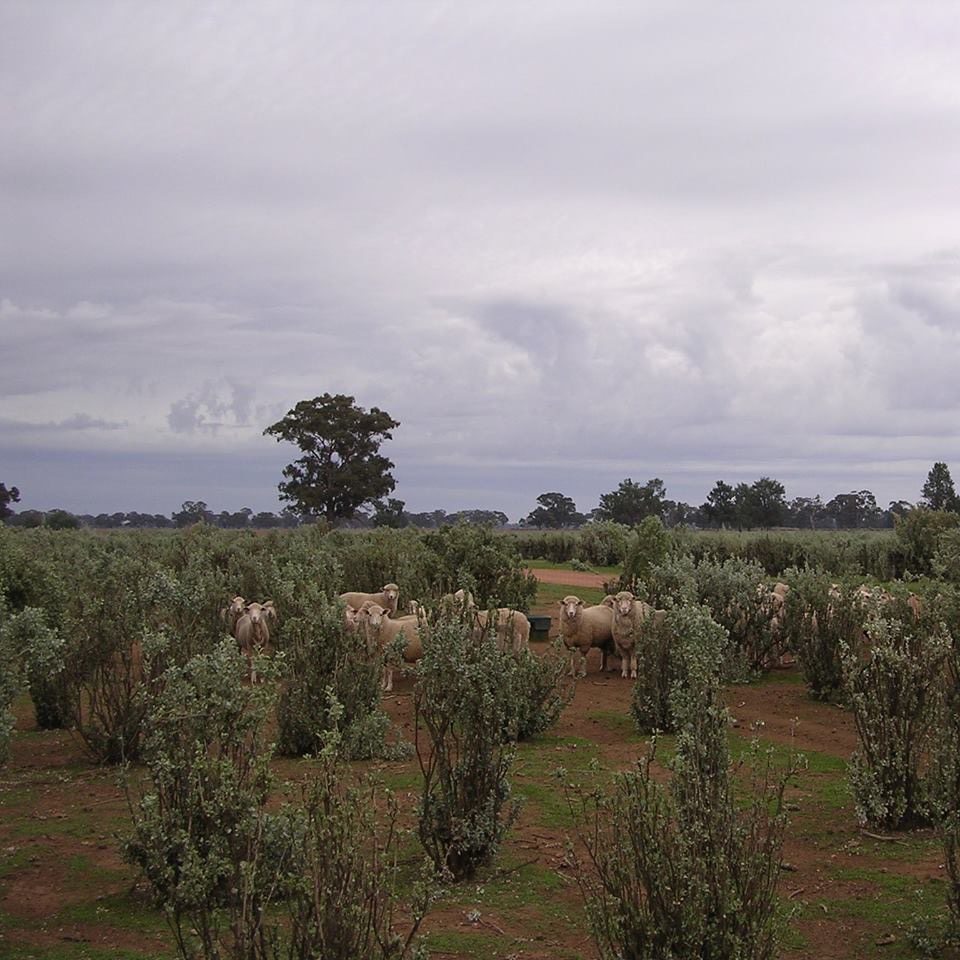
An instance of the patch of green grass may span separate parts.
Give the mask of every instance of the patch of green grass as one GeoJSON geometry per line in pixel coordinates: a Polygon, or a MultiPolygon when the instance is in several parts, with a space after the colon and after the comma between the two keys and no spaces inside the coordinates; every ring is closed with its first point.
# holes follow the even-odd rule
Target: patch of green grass
{"type": "Polygon", "coordinates": [[[50,816],[42,818],[34,817],[21,818],[17,823],[12,826],[11,834],[15,837],[26,838],[34,838],[46,835],[67,836],[85,840],[100,832],[90,816],[79,813],[74,813],[69,816],[59,817],[50,816]]]}
{"type": "Polygon", "coordinates": [[[533,607],[540,608],[553,606],[556,610],[558,604],[565,597],[572,594],[583,600],[585,604],[592,605],[599,604],[605,595],[604,591],[598,587],[580,586],[539,582],[533,607]]]}
{"type": "Polygon", "coordinates": [[[386,788],[396,792],[422,789],[423,778],[420,769],[410,769],[408,770],[397,770],[388,773],[384,771],[380,778],[386,788]]]}
{"type": "Polygon", "coordinates": [[[29,862],[30,858],[33,854],[33,851],[27,847],[18,847],[8,852],[4,849],[0,850],[0,880],[18,870],[24,868],[29,862]]]}
{"type": "Polygon", "coordinates": [[[92,883],[98,881],[116,878],[118,874],[125,875],[124,871],[107,868],[93,862],[85,854],[73,854],[67,861],[68,876],[72,879],[77,879],[92,883]]]}
{"type": "Polygon", "coordinates": [[[2,946],[4,960],[119,960],[169,960],[171,951],[155,952],[142,952],[129,948],[119,949],[112,947],[99,947],[83,942],[69,942],[40,946],[7,942],[2,946]]]}
{"type": "Polygon", "coordinates": [[[599,748],[590,741],[581,738],[549,736],[541,736],[520,745],[512,776],[513,789],[517,796],[536,807],[537,821],[548,827],[568,829],[575,821],[566,799],[563,787],[564,781],[581,781],[587,776],[591,763],[599,758],[599,748]],[[566,775],[562,780],[555,775],[562,768],[566,775]]]}
{"type": "MultiPolygon", "coordinates": [[[[524,562],[529,569],[573,571],[572,561],[567,561],[561,563],[537,559],[524,562]]],[[[623,568],[619,565],[590,565],[590,571],[610,578],[621,575],[623,568]]]]}
{"type": "Polygon", "coordinates": [[[142,900],[125,891],[102,896],[95,900],[73,904],[61,910],[54,919],[60,923],[68,922],[98,924],[118,929],[152,934],[164,932],[167,928],[163,916],[142,900]]]}
{"type": "Polygon", "coordinates": [[[943,909],[945,883],[937,878],[926,882],[882,869],[858,867],[834,867],[830,869],[831,877],[840,882],[863,884],[866,889],[851,896],[843,897],[835,895],[828,899],[819,899],[802,904],[800,918],[810,920],[855,920],[869,925],[858,943],[850,943],[851,956],[868,958],[881,957],[891,960],[906,960],[917,955],[905,940],[903,931],[921,914],[931,914],[943,909]],[[877,941],[889,933],[897,939],[881,946],[877,941]]]}
{"type": "Polygon", "coordinates": [[[458,954],[481,960],[494,960],[505,955],[513,949],[513,942],[494,933],[436,931],[425,935],[424,940],[430,953],[449,954],[458,954]]]}
{"type": "Polygon", "coordinates": [[[598,723],[614,732],[622,735],[626,740],[639,741],[646,738],[642,737],[638,732],[632,717],[622,712],[607,710],[598,710],[587,713],[587,719],[598,723]]]}
{"type": "Polygon", "coordinates": [[[759,674],[749,685],[766,686],[804,686],[806,681],[801,670],[798,665],[787,669],[772,670],[759,674]]]}
{"type": "Polygon", "coordinates": [[[550,897],[550,893],[564,888],[565,883],[555,870],[532,863],[524,862],[516,856],[505,856],[497,857],[495,866],[470,883],[462,884],[451,890],[451,903],[500,910],[515,910],[520,907],[532,907],[538,914],[555,918],[565,913],[564,903],[550,897]]]}

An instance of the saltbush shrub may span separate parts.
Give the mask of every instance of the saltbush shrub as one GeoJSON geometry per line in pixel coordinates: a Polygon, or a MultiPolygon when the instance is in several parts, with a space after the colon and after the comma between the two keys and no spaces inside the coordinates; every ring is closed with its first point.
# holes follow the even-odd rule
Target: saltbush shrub
{"type": "Polygon", "coordinates": [[[342,604],[330,601],[310,582],[301,582],[298,588],[282,598],[284,616],[284,674],[277,707],[279,753],[293,756],[315,753],[327,737],[334,719],[329,713],[329,701],[332,696],[341,706],[336,718],[340,745],[346,756],[357,760],[388,755],[385,738],[390,721],[380,708],[383,657],[380,650],[368,650],[360,631],[352,633],[345,628],[342,604]]]}
{"type": "Polygon", "coordinates": [[[776,773],[768,756],[755,745],[746,765],[752,774],[746,805],[735,795],[732,761],[727,743],[728,715],[722,704],[716,674],[700,678],[675,688],[670,700],[671,722],[678,732],[670,782],[665,787],[654,777],[655,742],[632,770],[614,775],[612,791],[571,791],[575,817],[587,825],[578,832],[588,860],[577,860],[577,878],[586,903],[591,930],[603,960],[646,960],[653,957],[677,960],[767,960],[775,955],[781,926],[775,897],[785,825],[784,790],[792,770],[776,773]]]}
{"type": "Polygon", "coordinates": [[[593,521],[580,528],[575,557],[596,566],[611,566],[623,563],[627,553],[630,531],[628,526],[612,521],[593,521]]]}
{"type": "Polygon", "coordinates": [[[928,784],[928,791],[934,821],[942,844],[947,878],[945,923],[931,924],[938,946],[960,947],[960,649],[955,642],[948,652],[944,694],[932,752],[928,784]]]}
{"type": "Polygon", "coordinates": [[[725,655],[723,669],[724,679],[731,681],[746,679],[751,673],[764,669],[768,665],[778,641],[771,620],[771,611],[766,601],[765,572],[757,563],[733,558],[720,563],[706,561],[699,563],[694,572],[697,601],[710,607],[712,618],[727,631],[730,639],[725,655]]]}
{"type": "Polygon", "coordinates": [[[77,575],[77,588],[64,615],[64,635],[67,640],[63,677],[71,724],[90,753],[99,760],[112,764],[139,757],[142,723],[149,706],[148,685],[156,677],[170,648],[164,645],[156,658],[146,655],[142,642],[152,623],[156,567],[153,563],[117,552],[100,557],[77,575]]]}
{"type": "Polygon", "coordinates": [[[651,616],[644,623],[638,645],[638,677],[633,688],[631,700],[631,714],[640,733],[659,731],[673,732],[674,714],[671,703],[679,691],[692,685],[702,687],[721,671],[727,640],[725,630],[712,619],[709,608],[692,604],[681,604],[677,606],[671,605],[663,614],[651,616]]]}
{"type": "Polygon", "coordinates": [[[664,527],[659,517],[650,516],[645,518],[630,535],[619,586],[621,590],[629,590],[638,596],[642,595],[653,568],[665,563],[671,549],[671,537],[664,527]]]}
{"type": "Polygon", "coordinates": [[[276,672],[268,660],[257,664],[257,673],[267,682],[247,684],[248,662],[232,641],[225,640],[212,651],[165,670],[150,711],[145,718],[144,756],[151,782],[143,793],[135,796],[132,776],[127,780],[133,827],[123,844],[123,856],[142,871],[175,936],[179,956],[186,958],[252,958],[266,955],[266,909],[276,896],[296,828],[284,815],[265,813],[272,781],[264,727],[273,703],[276,672]]]}
{"type": "MultiPolygon", "coordinates": [[[[344,752],[336,733],[330,733],[318,753],[300,793],[295,843],[283,888],[285,908],[289,918],[289,949],[280,955],[288,960],[359,960],[397,960],[425,956],[416,941],[417,932],[434,896],[435,888],[427,877],[415,883],[404,931],[398,933],[399,919],[395,895],[400,879],[399,849],[407,833],[398,826],[400,810],[396,796],[369,779],[356,787],[345,784],[345,771],[336,759],[344,752]]],[[[335,726],[338,722],[336,702],[332,700],[328,706],[335,726]]]]}
{"type": "Polygon", "coordinates": [[[926,781],[929,754],[941,715],[944,667],[952,641],[940,624],[919,620],[893,618],[875,609],[865,624],[866,636],[862,642],[844,642],[841,646],[844,681],[860,744],[850,761],[849,774],[859,818],[865,823],[889,829],[915,826],[929,822],[931,812],[929,787],[926,781]]]}
{"type": "Polygon", "coordinates": [[[861,635],[866,614],[863,597],[856,587],[834,583],[828,575],[817,571],[789,571],[787,577],[790,587],[785,603],[784,628],[787,646],[795,652],[812,697],[819,700],[843,699],[844,693],[842,645],[856,642],[861,635]]]}
{"type": "Polygon", "coordinates": [[[414,694],[415,747],[424,782],[418,813],[418,830],[421,843],[437,871],[458,880],[471,878],[479,867],[490,863],[520,808],[511,801],[509,773],[515,753],[505,742],[505,733],[516,718],[511,685],[502,681],[509,674],[511,654],[499,649],[494,635],[487,631],[475,640],[468,622],[454,616],[442,616],[422,630],[423,647],[414,694]]]}
{"type": "Polygon", "coordinates": [[[521,557],[512,539],[485,527],[467,524],[458,524],[427,533],[424,538],[425,545],[432,555],[431,566],[432,589],[417,600],[431,594],[435,599],[464,587],[471,591],[479,607],[508,607],[526,612],[536,595],[537,579],[531,574],[527,574],[521,557]]]}
{"type": "Polygon", "coordinates": [[[10,616],[2,629],[6,636],[6,644],[9,650],[20,658],[23,678],[34,706],[37,725],[42,729],[56,729],[64,727],[69,715],[69,707],[62,678],[66,642],[47,623],[42,611],[37,608],[28,607],[10,616]]]}
{"type": "Polygon", "coordinates": [[[573,699],[576,681],[570,671],[569,655],[561,641],[557,641],[541,655],[536,655],[527,648],[511,656],[505,663],[507,668],[503,676],[509,690],[506,694],[508,710],[505,732],[505,740],[523,741],[547,730],[559,720],[563,710],[573,699]]]}

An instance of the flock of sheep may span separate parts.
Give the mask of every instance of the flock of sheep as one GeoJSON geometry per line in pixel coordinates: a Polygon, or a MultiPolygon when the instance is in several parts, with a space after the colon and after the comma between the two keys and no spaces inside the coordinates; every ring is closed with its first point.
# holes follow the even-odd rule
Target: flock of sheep
{"type": "MultiPolygon", "coordinates": [[[[586,656],[593,647],[601,650],[601,671],[607,670],[607,659],[610,654],[619,658],[622,678],[637,678],[637,647],[648,621],[656,626],[663,622],[665,611],[656,609],[627,590],[608,596],[599,604],[588,606],[574,594],[559,600],[559,637],[571,654],[571,673],[585,675],[586,656]]],[[[385,652],[403,635],[403,661],[410,664],[417,663],[423,652],[421,630],[428,617],[425,607],[416,601],[408,601],[406,613],[398,613],[400,589],[396,583],[387,583],[376,593],[353,591],[341,593],[338,599],[344,604],[344,625],[348,632],[361,634],[369,651],[385,652]]],[[[501,647],[517,653],[529,646],[530,621],[523,612],[509,608],[500,608],[490,611],[477,608],[470,592],[459,590],[441,599],[441,606],[470,618],[474,635],[478,637],[489,629],[493,630],[501,647]]],[[[276,624],[277,614],[273,601],[248,602],[236,595],[220,614],[247,657],[252,658],[254,651],[268,649],[271,624],[276,624]]],[[[763,588],[773,624],[778,627],[782,621],[785,597],[790,587],[779,582],[769,593],[763,588]]],[[[393,666],[387,661],[381,684],[386,692],[393,688],[393,666]]]]}
{"type": "MultiPolygon", "coordinates": [[[[344,604],[344,622],[348,631],[361,633],[369,651],[386,651],[402,634],[404,642],[402,655],[404,662],[412,664],[419,660],[423,651],[421,631],[428,618],[426,607],[414,600],[409,601],[406,614],[398,614],[399,588],[394,582],[383,586],[379,593],[345,592],[338,597],[344,604]]],[[[506,607],[490,611],[478,609],[469,591],[459,590],[441,598],[441,608],[469,618],[473,634],[477,639],[488,630],[493,630],[501,647],[518,653],[529,645],[530,622],[524,613],[506,607]]],[[[382,686],[384,691],[391,692],[393,685],[393,667],[388,657],[385,665],[382,686]]]]}
{"type": "MultiPolygon", "coordinates": [[[[583,676],[586,672],[586,656],[594,647],[601,651],[601,671],[607,671],[608,656],[619,658],[621,677],[637,679],[638,646],[646,630],[663,624],[667,611],[657,609],[628,591],[606,596],[599,604],[589,605],[573,594],[559,601],[559,636],[571,655],[571,674],[583,676]]],[[[369,652],[384,654],[400,640],[403,662],[414,665],[423,654],[422,629],[429,619],[426,607],[414,600],[408,602],[405,613],[399,613],[400,587],[390,582],[375,593],[352,591],[340,594],[346,631],[360,634],[369,652]]],[[[479,609],[468,591],[460,590],[441,599],[441,609],[469,619],[474,637],[493,631],[501,648],[516,653],[528,648],[531,626],[526,614],[510,608],[479,609]]],[[[278,622],[274,601],[248,602],[236,595],[220,614],[242,651],[251,661],[255,651],[269,649],[270,627],[278,622]]],[[[775,639],[782,631],[789,585],[779,582],[771,588],[758,584],[758,598],[775,639]]],[[[382,690],[393,690],[393,663],[385,656],[382,690]]],[[[919,599],[912,594],[909,601],[919,615],[919,599]]],[[[864,597],[874,592],[863,586],[858,593],[864,597]]],[[[839,587],[835,584],[830,594],[839,597],[839,587]]]]}

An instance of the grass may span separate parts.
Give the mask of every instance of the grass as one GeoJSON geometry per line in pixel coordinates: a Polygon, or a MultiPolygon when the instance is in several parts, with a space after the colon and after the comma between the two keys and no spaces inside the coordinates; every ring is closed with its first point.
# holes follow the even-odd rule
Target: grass
{"type": "Polygon", "coordinates": [[[168,929],[161,914],[142,900],[125,891],[117,893],[101,895],[94,901],[85,901],[66,907],[57,914],[53,922],[94,924],[147,934],[166,934],[168,929]]]}
{"type": "Polygon", "coordinates": [[[139,951],[127,948],[121,951],[113,947],[105,948],[97,947],[85,942],[68,942],[52,945],[38,946],[34,945],[7,943],[2,946],[2,960],[135,960],[170,960],[171,954],[167,951],[156,953],[139,951]]]}
{"type": "MultiPolygon", "coordinates": [[[[552,570],[562,570],[576,572],[571,561],[560,563],[537,559],[526,561],[526,565],[529,569],[552,570]]],[[[618,576],[622,573],[622,567],[619,565],[604,566],[600,565],[595,566],[591,565],[588,571],[610,578],[618,576]]]]}
{"type": "Polygon", "coordinates": [[[534,605],[535,609],[551,607],[555,616],[558,615],[557,606],[562,599],[572,594],[577,596],[587,604],[599,604],[605,595],[604,591],[598,587],[577,586],[539,582],[534,605]]]}

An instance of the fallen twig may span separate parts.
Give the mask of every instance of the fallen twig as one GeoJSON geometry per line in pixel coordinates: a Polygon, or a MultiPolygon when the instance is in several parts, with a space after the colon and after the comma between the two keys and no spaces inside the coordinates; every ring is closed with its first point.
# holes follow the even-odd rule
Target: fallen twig
{"type": "Polygon", "coordinates": [[[861,834],[872,839],[885,842],[894,842],[902,844],[907,843],[903,838],[894,836],[886,836],[873,833],[864,829],[861,829],[861,834]]]}

